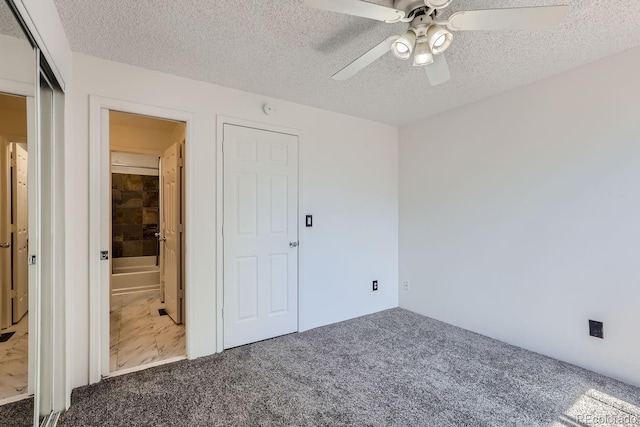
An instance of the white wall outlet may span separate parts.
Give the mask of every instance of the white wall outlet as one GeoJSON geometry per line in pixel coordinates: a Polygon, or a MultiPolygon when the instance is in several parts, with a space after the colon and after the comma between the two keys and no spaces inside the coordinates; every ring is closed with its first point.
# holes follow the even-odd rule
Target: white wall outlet
{"type": "Polygon", "coordinates": [[[402,285],[404,290],[407,291],[408,291],[410,287],[409,282],[410,281],[403,281],[402,285]]]}

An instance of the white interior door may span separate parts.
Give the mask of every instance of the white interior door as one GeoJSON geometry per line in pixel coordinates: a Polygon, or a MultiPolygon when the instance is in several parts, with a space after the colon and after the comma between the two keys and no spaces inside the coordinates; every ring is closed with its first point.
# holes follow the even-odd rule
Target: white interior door
{"type": "Polygon", "coordinates": [[[224,200],[223,241],[224,249],[224,318],[224,348],[229,348],[297,331],[298,323],[298,140],[296,136],[227,124],[223,124],[224,181],[223,186],[224,200]]]}
{"type": "Polygon", "coordinates": [[[158,249],[158,263],[160,271],[160,284],[161,302],[165,303],[165,292],[164,285],[165,281],[164,274],[164,242],[163,238],[164,216],[164,207],[163,190],[164,186],[163,169],[163,157],[159,156],[158,160],[159,182],[159,197],[158,204],[160,208],[159,211],[159,220],[158,231],[156,235],[159,244],[158,249]]]}
{"type": "Polygon", "coordinates": [[[13,289],[14,293],[13,304],[13,323],[18,323],[27,312],[29,307],[28,300],[29,289],[28,282],[28,168],[28,156],[26,144],[22,143],[12,143],[12,150],[13,161],[12,198],[13,222],[12,228],[14,232],[13,253],[13,289]]]}
{"type": "Polygon", "coordinates": [[[11,190],[10,179],[10,158],[9,145],[5,138],[0,135],[0,244],[0,329],[9,327],[12,321],[11,314],[11,283],[12,279],[11,274],[11,210],[10,195],[11,190]]]}
{"type": "Polygon", "coordinates": [[[162,223],[163,243],[162,272],[163,280],[165,309],[170,317],[177,323],[182,323],[182,310],[181,273],[180,269],[181,265],[181,171],[180,143],[176,143],[165,151],[162,158],[162,184],[163,188],[162,195],[162,223]]]}

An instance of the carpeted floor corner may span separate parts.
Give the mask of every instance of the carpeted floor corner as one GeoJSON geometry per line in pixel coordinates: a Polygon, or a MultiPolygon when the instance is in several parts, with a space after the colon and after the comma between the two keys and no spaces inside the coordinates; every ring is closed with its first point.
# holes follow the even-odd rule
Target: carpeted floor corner
{"type": "Polygon", "coordinates": [[[0,406],[0,427],[29,427],[33,426],[33,399],[31,398],[9,404],[0,406]]]}
{"type": "Polygon", "coordinates": [[[571,365],[534,353],[401,309],[393,309],[298,334],[293,334],[229,350],[213,356],[176,363],[106,380],[74,391],[71,409],[61,416],[59,426],[435,426],[602,426],[603,415],[611,422],[605,425],[640,425],[640,389],[571,365]]]}

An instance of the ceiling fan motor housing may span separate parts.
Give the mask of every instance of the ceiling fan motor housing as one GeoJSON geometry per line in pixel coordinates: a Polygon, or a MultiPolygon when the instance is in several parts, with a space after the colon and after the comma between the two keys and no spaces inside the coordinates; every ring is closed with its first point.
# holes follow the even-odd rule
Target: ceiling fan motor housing
{"type": "Polygon", "coordinates": [[[405,16],[409,16],[409,14],[417,9],[421,8],[425,8],[425,0],[394,0],[394,8],[405,12],[405,16]]]}
{"type": "Polygon", "coordinates": [[[433,23],[433,18],[429,15],[424,14],[420,14],[415,17],[411,23],[411,28],[416,34],[417,38],[425,37],[427,32],[428,27],[433,23]]]}
{"type": "Polygon", "coordinates": [[[435,9],[439,9],[444,8],[450,5],[452,1],[453,0],[423,0],[426,5],[435,9]]]}

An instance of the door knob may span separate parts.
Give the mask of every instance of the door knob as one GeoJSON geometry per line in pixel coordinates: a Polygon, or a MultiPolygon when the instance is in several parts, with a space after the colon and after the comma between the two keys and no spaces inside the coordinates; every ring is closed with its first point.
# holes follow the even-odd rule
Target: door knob
{"type": "Polygon", "coordinates": [[[161,236],[159,232],[154,233],[155,237],[158,238],[159,241],[166,241],[166,237],[162,236],[161,236]]]}
{"type": "Polygon", "coordinates": [[[289,244],[290,247],[293,248],[297,247],[298,246],[298,242],[296,241],[291,241],[289,244]]]}
{"type": "Polygon", "coordinates": [[[0,248],[9,248],[11,246],[10,243],[0,243],[0,248]]]}

